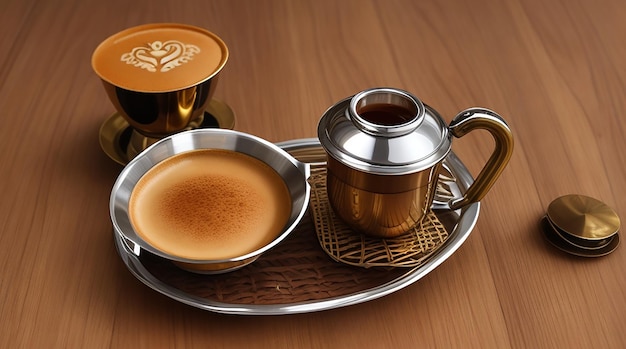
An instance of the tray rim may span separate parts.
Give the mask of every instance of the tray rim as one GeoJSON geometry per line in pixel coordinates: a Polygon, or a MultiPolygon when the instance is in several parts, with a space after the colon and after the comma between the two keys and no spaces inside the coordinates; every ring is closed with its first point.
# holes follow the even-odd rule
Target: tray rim
{"type": "MultiPolygon", "coordinates": [[[[476,202],[458,210],[459,218],[450,236],[441,247],[436,250],[423,265],[409,269],[403,274],[392,280],[359,292],[325,299],[290,303],[265,305],[255,304],[238,304],[226,303],[207,299],[184,292],[159,280],[144,267],[138,257],[141,252],[139,246],[129,246],[131,242],[113,229],[114,240],[116,248],[120,257],[133,276],[150,288],[168,297],[185,304],[208,311],[225,314],[246,315],[279,315],[303,313],[307,313],[334,309],[366,302],[391,294],[412,284],[421,279],[440,265],[452,255],[465,241],[472,231],[478,219],[480,208],[480,202],[476,202]]],[[[462,190],[466,190],[473,181],[473,178],[465,166],[452,150],[444,160],[454,173],[462,190]]],[[[288,152],[304,148],[320,146],[319,140],[315,138],[303,138],[275,143],[288,152]]],[[[442,209],[434,205],[434,209],[442,209]]]]}

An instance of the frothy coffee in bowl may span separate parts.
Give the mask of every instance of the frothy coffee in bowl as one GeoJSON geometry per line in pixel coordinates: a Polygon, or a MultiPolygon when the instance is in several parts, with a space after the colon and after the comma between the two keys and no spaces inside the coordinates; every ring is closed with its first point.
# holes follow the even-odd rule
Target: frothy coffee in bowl
{"type": "Polygon", "coordinates": [[[291,213],[291,200],[288,188],[280,175],[265,163],[251,156],[230,150],[202,149],[178,154],[159,163],[142,176],[131,193],[129,204],[129,214],[133,227],[141,238],[154,247],[171,255],[194,260],[221,260],[242,256],[265,246],[281,233],[291,213]]]}

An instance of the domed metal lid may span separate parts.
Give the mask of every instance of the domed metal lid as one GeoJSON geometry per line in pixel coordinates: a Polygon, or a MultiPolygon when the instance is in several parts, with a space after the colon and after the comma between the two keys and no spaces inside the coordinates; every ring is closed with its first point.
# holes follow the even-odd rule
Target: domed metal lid
{"type": "Polygon", "coordinates": [[[406,91],[388,88],[376,88],[361,92],[334,105],[323,114],[318,126],[318,137],[322,145],[330,156],[348,166],[368,173],[397,175],[413,173],[430,167],[442,160],[450,151],[451,141],[447,126],[443,120],[436,112],[406,91]]]}

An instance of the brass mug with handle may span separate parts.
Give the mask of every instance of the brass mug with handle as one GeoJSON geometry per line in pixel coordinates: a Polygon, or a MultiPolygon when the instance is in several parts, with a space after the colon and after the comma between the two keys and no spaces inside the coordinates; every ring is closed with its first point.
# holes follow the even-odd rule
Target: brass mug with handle
{"type": "Polygon", "coordinates": [[[401,235],[420,222],[432,205],[440,167],[447,154],[451,151],[452,137],[461,137],[476,129],[485,129],[494,137],[495,145],[493,153],[476,179],[461,198],[452,199],[449,203],[450,209],[457,209],[482,199],[490,189],[506,166],[513,152],[513,136],[506,122],[495,112],[482,108],[470,108],[459,113],[448,126],[437,112],[406,91],[390,88],[375,88],[363,91],[334,105],[325,112],[318,125],[318,137],[327,154],[327,190],[331,206],[337,215],[356,231],[378,237],[392,237],[401,235]]]}

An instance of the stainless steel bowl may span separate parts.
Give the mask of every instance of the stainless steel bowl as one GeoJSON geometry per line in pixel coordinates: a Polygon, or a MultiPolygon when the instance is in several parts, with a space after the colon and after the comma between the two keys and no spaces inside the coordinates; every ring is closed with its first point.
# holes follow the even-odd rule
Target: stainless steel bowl
{"type": "Polygon", "coordinates": [[[236,131],[223,129],[198,129],[178,133],[163,139],[148,148],[127,164],[118,177],[113,187],[110,199],[110,214],[115,232],[132,242],[144,250],[172,261],[182,268],[201,273],[221,273],[238,269],[256,260],[260,255],[285,239],[301,220],[307,208],[310,196],[310,187],[307,181],[310,174],[309,165],[300,162],[277,146],[256,136],[236,131]],[[291,214],[281,233],[267,245],[247,254],[224,260],[213,260],[207,259],[199,260],[183,258],[166,253],[154,247],[141,238],[133,228],[129,213],[129,202],[133,189],[141,177],[156,164],[174,155],[197,149],[214,149],[231,150],[255,157],[270,166],[281,176],[288,188],[291,199],[291,214]]]}

